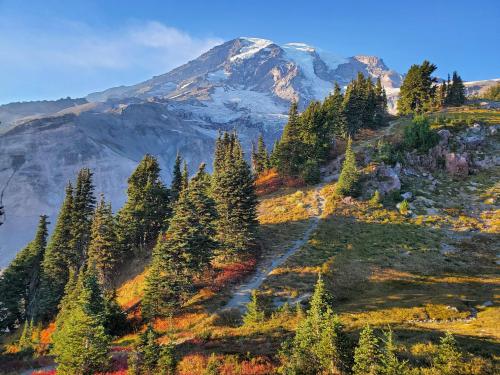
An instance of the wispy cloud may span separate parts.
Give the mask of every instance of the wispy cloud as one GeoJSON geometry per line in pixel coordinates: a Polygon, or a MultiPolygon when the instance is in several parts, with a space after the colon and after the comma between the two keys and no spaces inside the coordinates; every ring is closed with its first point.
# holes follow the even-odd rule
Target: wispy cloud
{"type": "Polygon", "coordinates": [[[223,41],[218,38],[208,37],[202,38],[194,37],[184,31],[168,26],[156,21],[133,23],[117,29],[101,29],[97,30],[88,25],[83,23],[60,20],[54,24],[25,27],[4,22],[0,22],[1,65],[15,64],[19,67],[25,65],[32,67],[57,66],[69,67],[125,69],[136,67],[142,68],[159,67],[172,68],[196,56],[217,44],[223,41]]]}
{"type": "Polygon", "coordinates": [[[33,23],[28,20],[0,17],[0,103],[21,100],[46,99],[57,98],[69,95],[74,97],[83,96],[91,92],[123,84],[133,84],[149,78],[153,75],[162,74],[194,58],[214,46],[223,42],[220,38],[208,36],[194,36],[187,32],[156,21],[131,21],[118,27],[104,26],[94,27],[86,23],[57,19],[38,19],[33,23]]]}

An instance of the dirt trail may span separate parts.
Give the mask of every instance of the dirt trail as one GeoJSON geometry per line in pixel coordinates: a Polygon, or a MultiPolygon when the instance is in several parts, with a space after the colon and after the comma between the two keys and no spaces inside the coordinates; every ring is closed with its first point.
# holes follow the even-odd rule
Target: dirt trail
{"type": "Polygon", "coordinates": [[[294,242],[283,254],[269,261],[264,262],[258,266],[256,271],[252,278],[243,284],[240,285],[233,290],[231,300],[225,305],[224,309],[232,309],[236,308],[244,312],[246,304],[250,301],[252,291],[259,288],[271,272],[282,265],[285,261],[307,243],[311,235],[318,226],[325,202],[324,198],[320,192],[324,185],[324,183],[317,185],[314,194],[318,204],[317,205],[318,209],[311,218],[308,226],[302,237],[294,242]]]}

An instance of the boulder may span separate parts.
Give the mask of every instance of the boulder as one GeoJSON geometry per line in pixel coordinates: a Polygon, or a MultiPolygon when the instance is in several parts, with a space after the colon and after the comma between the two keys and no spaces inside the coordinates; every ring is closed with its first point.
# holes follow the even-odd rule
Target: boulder
{"type": "Polygon", "coordinates": [[[447,172],[452,175],[458,177],[464,177],[468,176],[469,172],[469,167],[468,158],[466,153],[462,154],[454,153],[453,152],[445,154],[445,167],[447,172]]]}
{"type": "Polygon", "coordinates": [[[402,194],[401,193],[401,197],[406,200],[410,200],[411,199],[413,195],[412,192],[406,192],[402,194]]]}
{"type": "Polygon", "coordinates": [[[399,191],[401,188],[401,182],[399,176],[401,172],[401,166],[398,162],[393,168],[382,163],[373,168],[370,174],[363,184],[363,195],[366,197],[371,197],[376,190],[383,196],[394,191],[399,191]]]}
{"type": "Polygon", "coordinates": [[[447,145],[449,142],[450,137],[451,139],[452,134],[449,130],[445,129],[441,129],[443,130],[439,130],[437,134],[438,134],[439,138],[439,144],[442,145],[447,145]]]}

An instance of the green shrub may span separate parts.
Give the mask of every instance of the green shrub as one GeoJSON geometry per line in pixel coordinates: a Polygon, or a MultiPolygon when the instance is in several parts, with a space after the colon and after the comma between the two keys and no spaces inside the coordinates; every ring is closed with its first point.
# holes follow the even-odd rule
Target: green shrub
{"type": "Polygon", "coordinates": [[[425,152],[437,144],[439,139],[438,135],[430,129],[430,124],[427,118],[423,115],[419,115],[414,117],[412,124],[406,127],[404,131],[404,144],[407,149],[410,150],[416,149],[422,152],[425,152]]]}
{"type": "Polygon", "coordinates": [[[314,184],[319,182],[320,180],[320,168],[318,163],[316,160],[308,159],[304,165],[301,174],[302,179],[308,184],[314,184]]]}

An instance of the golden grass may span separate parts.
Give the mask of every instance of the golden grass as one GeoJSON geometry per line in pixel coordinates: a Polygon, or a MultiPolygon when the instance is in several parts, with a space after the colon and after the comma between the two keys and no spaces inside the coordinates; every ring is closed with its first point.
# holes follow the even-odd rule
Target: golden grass
{"type": "Polygon", "coordinates": [[[124,309],[128,309],[136,304],[141,300],[144,293],[145,280],[147,273],[147,269],[133,278],[127,281],[123,284],[117,289],[117,301],[124,309]]]}

